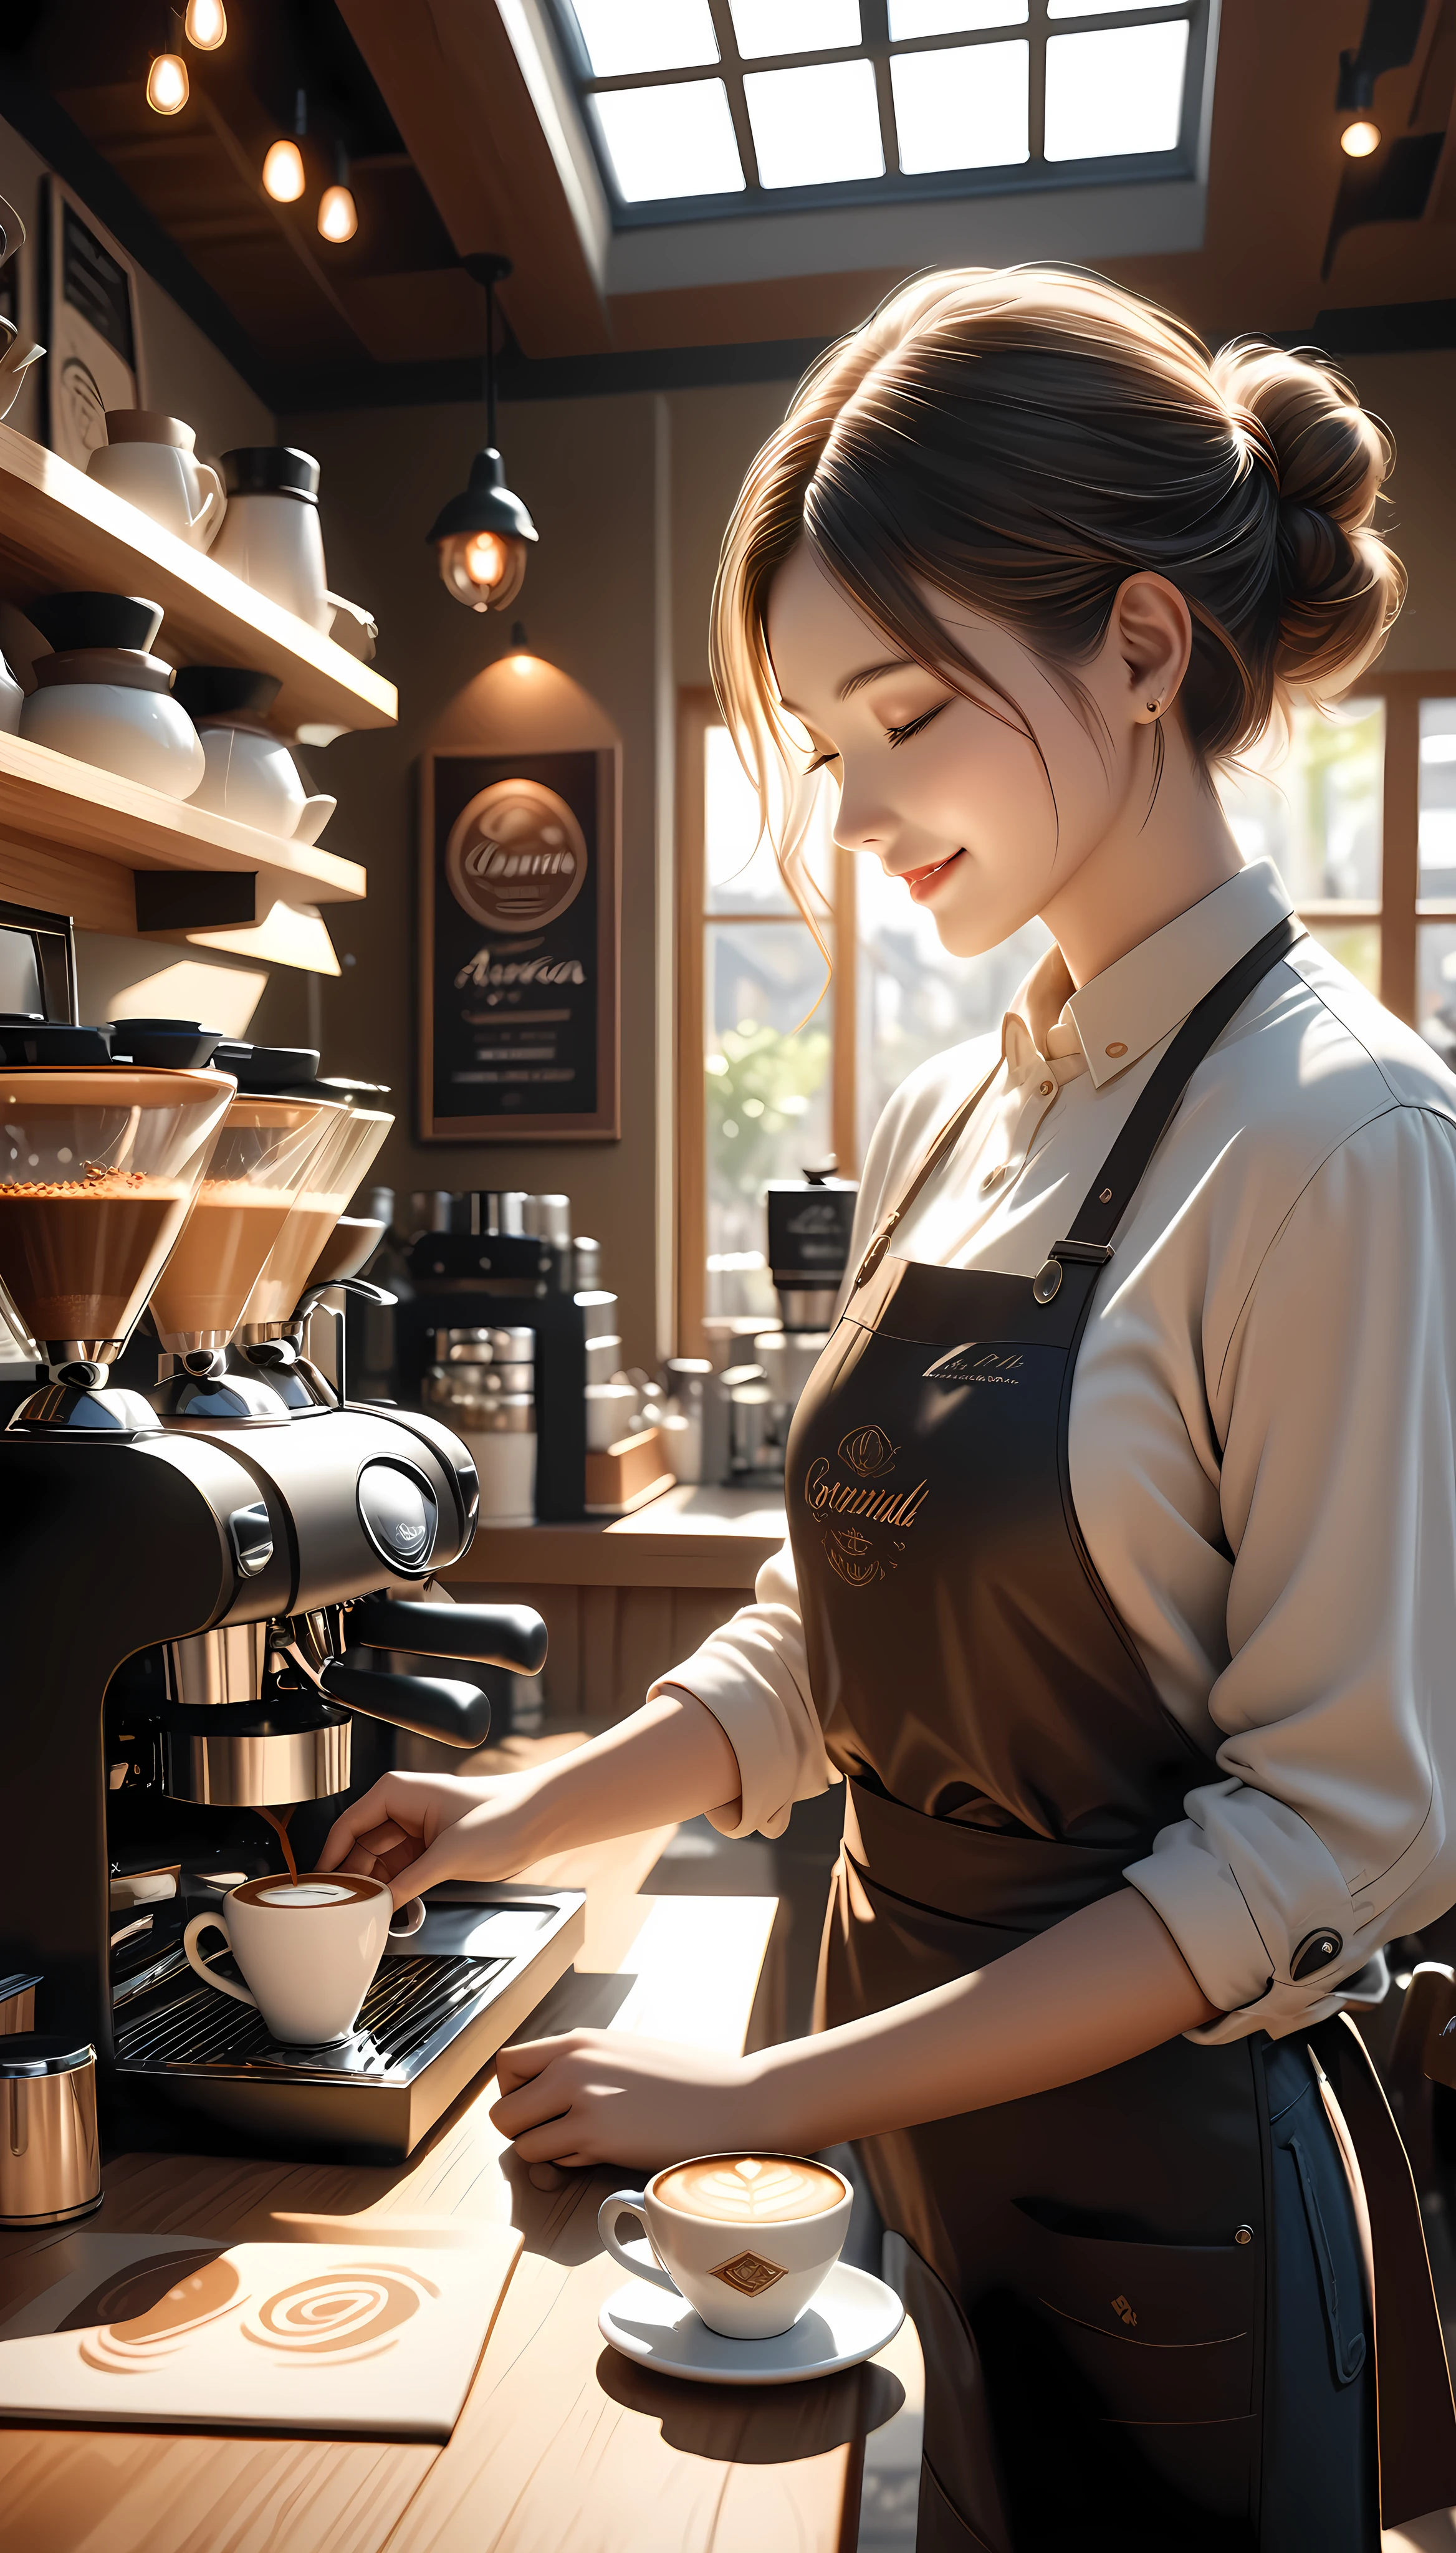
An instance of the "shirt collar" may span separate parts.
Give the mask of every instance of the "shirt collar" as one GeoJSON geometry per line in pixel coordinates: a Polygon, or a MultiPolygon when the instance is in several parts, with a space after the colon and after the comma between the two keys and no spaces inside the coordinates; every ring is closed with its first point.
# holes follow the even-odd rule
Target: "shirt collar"
{"type": "MultiPolygon", "coordinates": [[[[1094,1086],[1100,1087],[1125,1071],[1169,1036],[1212,987],[1291,910],[1290,900],[1274,863],[1266,858],[1243,869],[1065,998],[1058,1028],[1073,1028],[1094,1086]]],[[[1022,988],[1013,1006],[1023,1019],[1055,997],[1054,971],[1067,981],[1059,949],[1052,948],[1022,988]]]]}

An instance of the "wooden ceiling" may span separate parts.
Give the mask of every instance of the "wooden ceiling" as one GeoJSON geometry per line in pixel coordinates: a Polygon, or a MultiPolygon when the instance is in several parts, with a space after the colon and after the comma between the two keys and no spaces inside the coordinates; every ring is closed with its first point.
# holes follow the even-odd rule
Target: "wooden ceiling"
{"type": "MultiPolygon", "coordinates": [[[[422,395],[448,394],[440,368],[480,355],[484,299],[457,260],[489,248],[515,261],[502,304],[525,374],[553,359],[608,359],[637,352],[824,339],[854,323],[899,277],[898,268],[602,297],[495,0],[230,0],[228,43],[210,56],[187,52],[192,97],[179,115],[163,120],[145,104],[146,65],[165,24],[160,0],[29,0],[29,29],[9,62],[50,95],[231,318],[254,352],[253,380],[281,408],[337,378],[352,403],[407,394],[412,367],[422,395]],[[272,203],[259,177],[268,143],[291,128],[298,88],[308,95],[308,195],[296,206],[272,203]],[[361,227],[345,247],[320,240],[314,214],[340,146],[348,153],[361,227]]],[[[1389,140],[1365,182],[1380,181],[1393,143],[1414,130],[1435,166],[1418,218],[1369,219],[1348,230],[1325,265],[1334,207],[1353,165],[1341,157],[1334,101],[1341,50],[1361,45],[1368,0],[1223,0],[1205,244],[1197,252],[1164,255],[1151,235],[1145,253],[1102,263],[1123,280],[1174,306],[1214,340],[1240,328],[1338,337],[1345,313],[1357,341],[1375,309],[1424,305],[1396,324],[1394,341],[1456,343],[1456,168],[1446,131],[1456,70],[1456,0],[1427,0],[1414,60],[1380,77],[1374,111],[1389,140]]]]}

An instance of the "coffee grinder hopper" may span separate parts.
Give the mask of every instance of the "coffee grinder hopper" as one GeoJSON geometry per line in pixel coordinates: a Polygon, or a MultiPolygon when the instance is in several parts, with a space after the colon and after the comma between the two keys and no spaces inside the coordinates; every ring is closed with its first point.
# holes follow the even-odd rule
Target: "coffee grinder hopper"
{"type": "Polygon", "coordinates": [[[0,1065],[0,1306],[16,1335],[49,1371],[50,1382],[18,1411],[11,1425],[53,1424],[122,1432],[156,1422],[137,1394],[102,1388],[185,1223],[216,1132],[235,1090],[231,1079],[210,1071],[157,1069],[117,1064],[22,1067],[0,1065]]]}

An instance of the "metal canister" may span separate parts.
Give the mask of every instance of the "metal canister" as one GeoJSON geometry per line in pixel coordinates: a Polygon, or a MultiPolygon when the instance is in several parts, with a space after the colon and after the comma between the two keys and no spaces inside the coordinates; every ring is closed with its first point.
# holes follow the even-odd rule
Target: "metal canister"
{"type": "Polygon", "coordinates": [[[95,2053],[91,2044],[56,2035],[23,2032],[0,2036],[0,2226],[24,2226],[62,2222],[92,2213],[102,2202],[96,2103],[95,2053]]]}

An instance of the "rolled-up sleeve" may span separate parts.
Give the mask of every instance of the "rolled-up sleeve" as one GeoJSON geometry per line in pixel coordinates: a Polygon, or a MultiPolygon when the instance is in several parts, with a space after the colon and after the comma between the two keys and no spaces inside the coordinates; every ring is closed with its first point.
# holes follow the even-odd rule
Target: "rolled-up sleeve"
{"type": "Polygon", "coordinates": [[[1449,1806],[1456,1784],[1456,1126],[1434,1109],[1396,1105],[1338,1146],[1309,1180],[1262,1263],[1218,1374],[1207,1375],[1209,1403],[1224,1439],[1219,1500],[1232,1563],[1227,1602],[1228,1662],[1209,1694],[1220,1779],[1188,1793],[1184,1814],[1125,1875],[1157,1910],[1221,2019],[1193,2035],[1216,2042],[1263,2028],[1278,2038],[1338,2008],[1338,1990],[1390,1940],[1422,1927],[1456,1899],[1456,1842],[1449,1806]],[[1322,1965],[1307,1944],[1338,1935],[1339,1953],[1322,1965]]]}
{"type": "Polygon", "coordinates": [[[819,1795],[840,1776],[827,1757],[812,1697],[792,1554],[788,1543],[757,1574],[754,1604],[741,1609],[689,1658],[653,1687],[652,1692],[685,1691],[705,1705],[720,1722],[737,1758],[742,1789],[737,1819],[720,1810],[711,1822],[728,1835],[781,1834],[795,1800],[819,1795]]]}

